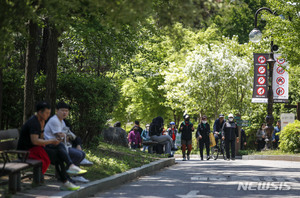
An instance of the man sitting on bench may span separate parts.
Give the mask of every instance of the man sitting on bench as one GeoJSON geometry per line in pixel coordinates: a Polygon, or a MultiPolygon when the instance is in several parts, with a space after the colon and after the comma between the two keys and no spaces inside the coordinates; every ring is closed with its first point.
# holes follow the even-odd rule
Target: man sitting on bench
{"type": "MultiPolygon", "coordinates": [[[[29,154],[28,158],[40,160],[42,161],[42,173],[44,174],[48,168],[50,162],[55,165],[57,171],[60,176],[60,178],[63,183],[62,189],[67,190],[76,190],[81,188],[68,181],[65,167],[63,161],[59,160],[65,157],[63,152],[59,152],[59,150],[47,149],[46,145],[52,145],[57,146],[61,144],[61,141],[55,138],[50,139],[46,140],[43,139],[43,134],[45,123],[45,121],[49,118],[51,110],[50,105],[45,102],[39,102],[36,106],[36,114],[34,115],[22,126],[21,130],[17,148],[19,150],[29,150],[29,154]]],[[[75,164],[71,164],[69,169],[74,169],[75,164]]]]}

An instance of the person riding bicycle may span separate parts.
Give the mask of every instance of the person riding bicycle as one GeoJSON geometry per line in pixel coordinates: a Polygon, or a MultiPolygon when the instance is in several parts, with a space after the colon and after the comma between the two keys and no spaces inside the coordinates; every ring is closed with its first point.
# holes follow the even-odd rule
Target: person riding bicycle
{"type": "Polygon", "coordinates": [[[196,134],[196,138],[199,143],[200,153],[201,160],[203,160],[203,154],[204,144],[205,144],[207,155],[207,160],[211,159],[210,158],[209,156],[210,150],[210,143],[209,138],[210,130],[210,126],[207,122],[207,116],[203,115],[201,121],[201,122],[198,126],[196,134]]]}
{"type": "Polygon", "coordinates": [[[220,114],[218,119],[215,120],[213,128],[214,136],[216,142],[216,146],[217,148],[219,144],[218,143],[219,139],[221,139],[221,132],[224,125],[226,121],[224,118],[224,114],[220,114]]]}
{"type": "Polygon", "coordinates": [[[231,149],[231,160],[235,160],[235,141],[236,139],[237,143],[239,142],[239,138],[237,125],[234,121],[234,117],[233,114],[229,114],[228,117],[228,121],[226,121],[224,125],[224,129],[222,131],[222,140],[225,140],[225,143],[226,157],[229,162],[230,158],[230,154],[229,150],[231,149]]]}

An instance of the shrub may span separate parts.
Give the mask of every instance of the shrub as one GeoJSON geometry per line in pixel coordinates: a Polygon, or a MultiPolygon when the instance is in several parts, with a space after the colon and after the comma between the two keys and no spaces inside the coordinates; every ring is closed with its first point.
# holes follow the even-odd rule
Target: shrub
{"type": "Polygon", "coordinates": [[[287,152],[292,152],[294,153],[298,151],[300,147],[300,121],[296,120],[294,123],[290,123],[279,133],[280,135],[280,142],[279,146],[282,151],[287,152]]]}

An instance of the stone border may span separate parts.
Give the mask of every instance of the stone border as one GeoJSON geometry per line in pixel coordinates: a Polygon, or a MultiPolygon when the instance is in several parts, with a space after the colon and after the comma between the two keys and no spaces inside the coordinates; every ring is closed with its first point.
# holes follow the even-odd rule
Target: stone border
{"type": "Polygon", "coordinates": [[[242,158],[242,160],[274,160],[291,161],[300,161],[300,156],[286,155],[287,156],[281,155],[243,155],[242,158]]]}
{"type": "Polygon", "coordinates": [[[167,159],[163,159],[156,161],[150,163],[137,168],[131,169],[125,172],[118,174],[99,180],[94,181],[87,184],[82,184],[80,189],[76,191],[62,191],[53,196],[49,197],[56,198],[78,198],[87,197],[95,194],[99,192],[107,190],[123,184],[130,181],[135,179],[138,177],[150,174],[161,169],[175,164],[175,158],[169,158],[167,159]]]}

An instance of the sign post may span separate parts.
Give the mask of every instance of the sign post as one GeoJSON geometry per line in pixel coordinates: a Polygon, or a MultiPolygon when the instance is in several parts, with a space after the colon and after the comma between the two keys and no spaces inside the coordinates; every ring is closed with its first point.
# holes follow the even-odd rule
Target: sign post
{"type": "Polygon", "coordinates": [[[267,61],[268,54],[260,54],[254,53],[254,76],[253,91],[252,102],[255,103],[267,103],[268,101],[267,93],[268,81],[267,61]]]}
{"type": "Polygon", "coordinates": [[[274,54],[274,59],[275,57],[276,62],[274,65],[273,80],[272,85],[273,83],[273,89],[274,97],[273,95],[274,103],[287,103],[288,101],[288,86],[289,76],[287,72],[283,69],[288,67],[288,64],[284,58],[281,58],[281,54],[274,54]]]}

